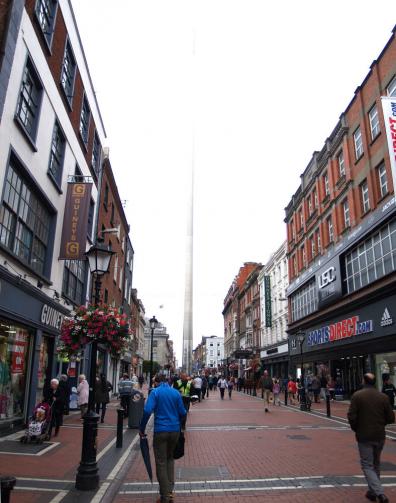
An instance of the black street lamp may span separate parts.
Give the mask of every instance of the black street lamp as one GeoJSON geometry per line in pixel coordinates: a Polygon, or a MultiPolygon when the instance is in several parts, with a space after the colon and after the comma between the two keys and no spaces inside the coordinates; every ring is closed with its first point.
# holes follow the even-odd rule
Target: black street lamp
{"type": "MultiPolygon", "coordinates": [[[[89,385],[90,386],[88,410],[84,417],[81,461],[76,476],[76,489],[81,490],[94,490],[98,488],[99,484],[99,480],[98,469],[96,460],[97,432],[99,415],[94,412],[95,404],[95,392],[97,349],[97,341],[93,340],[91,344],[89,385]]],[[[86,254],[89,264],[90,271],[95,277],[95,287],[94,302],[96,306],[100,305],[101,277],[108,272],[112,255],[115,253],[107,248],[103,239],[98,238],[97,243],[90,248],[86,254]]]]}
{"type": "Polygon", "coordinates": [[[149,387],[149,391],[150,391],[152,387],[153,369],[153,349],[154,335],[154,331],[158,324],[158,322],[154,315],[149,321],[151,330],[151,334],[150,355],[150,366],[149,387]]]}
{"type": "Polygon", "coordinates": [[[296,335],[296,339],[297,339],[300,345],[301,365],[300,386],[301,384],[300,391],[300,410],[305,411],[307,410],[306,392],[305,387],[305,376],[303,360],[303,344],[305,340],[305,333],[301,331],[299,331],[296,335]]]}

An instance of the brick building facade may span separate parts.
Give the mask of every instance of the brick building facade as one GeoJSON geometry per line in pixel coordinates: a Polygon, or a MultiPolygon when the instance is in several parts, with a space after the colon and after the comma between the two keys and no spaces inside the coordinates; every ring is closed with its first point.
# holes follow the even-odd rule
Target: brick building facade
{"type": "Polygon", "coordinates": [[[287,248],[290,285],[288,289],[290,353],[295,366],[300,366],[300,347],[295,336],[301,330],[305,335],[303,346],[305,367],[308,372],[332,374],[345,394],[351,394],[359,386],[363,372],[370,370],[383,375],[387,369],[396,380],[396,352],[395,331],[392,316],[396,316],[396,306],[392,309],[394,314],[388,317],[388,325],[381,319],[396,303],[394,289],[396,262],[396,225],[394,189],[381,105],[381,96],[396,96],[396,43],[394,30],[391,38],[377,59],[371,64],[369,72],[344,111],[321,151],[315,152],[301,177],[301,184],[286,208],[287,248]]]}

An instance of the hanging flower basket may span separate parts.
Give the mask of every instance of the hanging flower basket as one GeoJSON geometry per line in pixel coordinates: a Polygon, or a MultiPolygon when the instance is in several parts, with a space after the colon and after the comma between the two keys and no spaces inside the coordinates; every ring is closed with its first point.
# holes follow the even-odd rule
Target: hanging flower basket
{"type": "Polygon", "coordinates": [[[120,314],[116,308],[105,306],[97,306],[89,305],[87,306],[81,306],[76,309],[74,316],[65,318],[61,328],[60,343],[57,350],[60,355],[69,357],[80,353],[82,348],[91,342],[96,341],[106,348],[111,355],[116,357],[120,355],[126,350],[129,339],[130,332],[126,314],[120,314]]]}

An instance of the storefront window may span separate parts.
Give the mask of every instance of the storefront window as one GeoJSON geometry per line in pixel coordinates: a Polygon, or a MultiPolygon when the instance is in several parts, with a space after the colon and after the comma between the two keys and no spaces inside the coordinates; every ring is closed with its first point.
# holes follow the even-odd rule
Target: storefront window
{"type": "Polygon", "coordinates": [[[391,353],[379,354],[376,355],[376,366],[377,386],[379,390],[382,390],[383,380],[384,376],[389,376],[392,382],[396,387],[396,352],[391,353]]]}
{"type": "Polygon", "coordinates": [[[51,338],[43,335],[40,347],[40,353],[39,357],[37,386],[36,399],[36,404],[43,399],[44,394],[46,386],[48,386],[51,378],[51,366],[50,355],[52,355],[51,346],[51,338]]]}
{"type": "Polygon", "coordinates": [[[22,417],[24,413],[25,397],[28,365],[29,335],[28,331],[20,327],[11,324],[4,320],[0,320],[0,420],[4,420],[22,417]]]}

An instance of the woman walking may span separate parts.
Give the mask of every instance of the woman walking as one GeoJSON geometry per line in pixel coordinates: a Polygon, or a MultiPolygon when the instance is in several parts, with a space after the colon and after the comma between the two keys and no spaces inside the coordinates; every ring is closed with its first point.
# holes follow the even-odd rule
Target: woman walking
{"type": "Polygon", "coordinates": [[[230,377],[232,378],[229,378],[228,383],[227,381],[228,393],[229,399],[231,399],[232,393],[234,387],[235,381],[234,377],[230,377]]]}
{"type": "Polygon", "coordinates": [[[218,387],[220,391],[221,399],[224,400],[224,397],[225,389],[228,387],[226,379],[222,376],[218,381],[217,383],[217,387],[218,387]]]}
{"type": "Polygon", "coordinates": [[[280,406],[281,404],[280,396],[281,388],[280,384],[278,379],[274,379],[273,390],[273,397],[274,405],[276,405],[280,406]]]}
{"type": "Polygon", "coordinates": [[[88,383],[84,374],[79,375],[79,383],[77,389],[78,398],[77,402],[81,412],[81,419],[83,419],[83,417],[86,413],[88,409],[89,391],[89,387],[88,383]]]}
{"type": "Polygon", "coordinates": [[[104,423],[104,419],[106,412],[106,407],[110,400],[109,393],[113,388],[110,382],[107,381],[104,374],[99,374],[101,375],[96,377],[95,390],[95,396],[96,412],[98,415],[101,407],[101,423],[104,423]]]}

